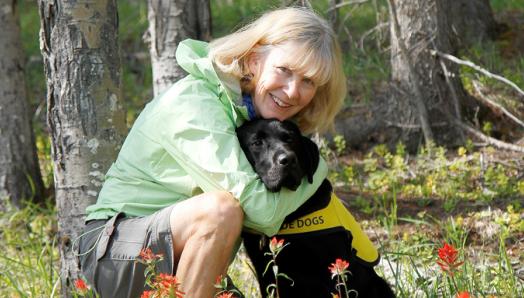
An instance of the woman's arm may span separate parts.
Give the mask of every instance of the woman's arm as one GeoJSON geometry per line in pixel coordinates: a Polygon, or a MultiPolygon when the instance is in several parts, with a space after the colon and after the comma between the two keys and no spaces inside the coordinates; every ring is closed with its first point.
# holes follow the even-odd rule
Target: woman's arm
{"type": "Polygon", "coordinates": [[[203,191],[224,190],[232,193],[240,202],[245,213],[244,226],[269,235],[275,234],[286,216],[295,210],[313,194],[327,175],[327,167],[324,161],[320,161],[312,185],[304,180],[299,188],[295,191],[284,189],[276,193],[272,193],[267,190],[247,160],[241,148],[235,132],[236,127],[231,114],[235,112],[223,104],[213,92],[213,86],[206,86],[205,80],[189,79],[184,82],[180,82],[180,86],[173,92],[165,94],[156,107],[155,117],[145,122],[149,128],[143,127],[147,131],[153,131],[164,148],[203,191]]]}

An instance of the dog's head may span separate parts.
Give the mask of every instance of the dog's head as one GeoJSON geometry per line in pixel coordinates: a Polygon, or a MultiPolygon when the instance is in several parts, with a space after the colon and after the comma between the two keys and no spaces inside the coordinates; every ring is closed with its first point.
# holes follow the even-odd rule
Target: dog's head
{"type": "Polygon", "coordinates": [[[268,189],[273,192],[279,191],[283,186],[294,191],[300,185],[302,178],[307,177],[309,183],[312,183],[313,177],[319,162],[319,150],[315,143],[308,138],[302,136],[297,126],[293,123],[289,121],[282,122],[274,119],[257,119],[245,123],[237,129],[237,133],[241,146],[249,161],[268,189]]]}

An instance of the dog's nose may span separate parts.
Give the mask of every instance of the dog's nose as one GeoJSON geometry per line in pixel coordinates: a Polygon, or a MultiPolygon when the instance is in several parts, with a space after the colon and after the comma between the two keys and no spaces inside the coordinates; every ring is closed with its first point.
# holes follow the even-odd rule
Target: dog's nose
{"type": "Polygon", "coordinates": [[[284,153],[282,153],[278,155],[277,160],[279,164],[284,166],[288,165],[290,161],[290,157],[286,154],[284,153]]]}

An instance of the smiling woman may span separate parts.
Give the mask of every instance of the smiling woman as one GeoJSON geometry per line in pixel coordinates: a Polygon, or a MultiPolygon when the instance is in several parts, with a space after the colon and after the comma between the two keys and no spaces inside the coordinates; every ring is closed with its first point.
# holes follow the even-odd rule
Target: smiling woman
{"type": "Polygon", "coordinates": [[[80,242],[80,262],[87,279],[103,297],[137,297],[144,288],[144,268],[135,262],[141,249],[149,246],[155,254],[162,253],[166,256],[158,265],[159,273],[176,274],[182,291],[193,297],[212,297],[215,290],[213,284],[218,275],[225,274],[231,256],[236,250],[241,231],[244,227],[271,236],[278,231],[285,217],[301,206],[317,189],[327,175],[327,164],[321,159],[309,182],[298,178],[293,192],[286,188],[270,193],[249,163],[234,131],[246,121],[259,117],[295,120],[304,132],[321,131],[329,127],[345,96],[345,78],[342,72],[339,47],[335,35],[326,22],[313,12],[303,8],[287,8],[269,12],[244,29],[208,44],[200,41],[186,40],[177,45],[176,61],[189,74],[148,104],[135,122],[124,143],[117,159],[108,172],[96,204],[88,207],[85,232],[80,242]]]}

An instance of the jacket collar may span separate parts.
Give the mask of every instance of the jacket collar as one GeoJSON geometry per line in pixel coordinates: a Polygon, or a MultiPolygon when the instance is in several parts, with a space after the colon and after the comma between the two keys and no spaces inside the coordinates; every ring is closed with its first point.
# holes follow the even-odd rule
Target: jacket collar
{"type": "Polygon", "coordinates": [[[244,120],[249,119],[247,108],[243,105],[240,86],[238,79],[229,74],[223,72],[213,65],[210,59],[208,59],[209,47],[209,43],[191,39],[187,39],[179,43],[176,52],[176,60],[181,67],[190,74],[198,78],[203,78],[209,83],[218,87],[220,91],[225,93],[225,94],[230,105],[231,104],[235,122],[238,122],[238,117],[237,112],[239,112],[244,120]]]}

